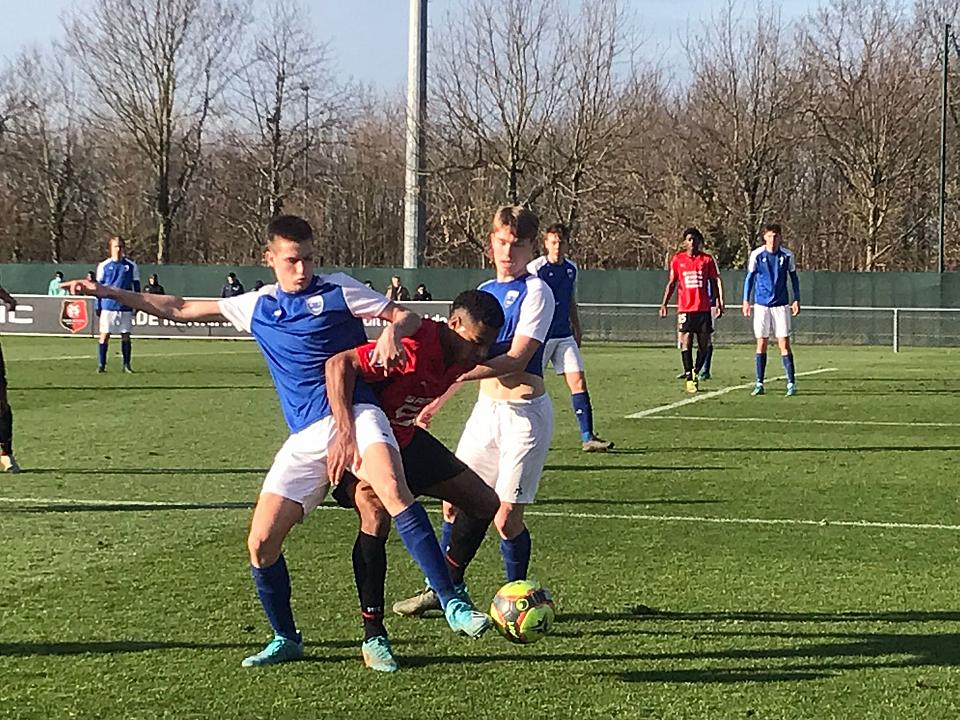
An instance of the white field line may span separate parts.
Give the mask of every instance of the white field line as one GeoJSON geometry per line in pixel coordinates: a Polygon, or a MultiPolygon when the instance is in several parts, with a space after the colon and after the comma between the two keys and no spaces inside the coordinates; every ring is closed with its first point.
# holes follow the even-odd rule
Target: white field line
{"type": "MultiPolygon", "coordinates": [[[[782,518],[748,518],[639,514],[576,513],[527,510],[524,515],[549,518],[607,520],[645,522],[663,522],[767,526],[841,527],[850,528],[927,530],[960,531],[960,525],[933,523],[919,523],[854,520],[817,520],[782,518]]],[[[203,506],[238,505],[238,509],[247,509],[245,501],[218,502],[200,501],[183,501],[179,502],[124,500],[86,500],[70,498],[0,497],[0,504],[15,505],[51,505],[105,507],[127,506],[132,507],[153,507],[159,509],[204,509],[203,506]]],[[[321,505],[316,509],[323,511],[339,511],[344,509],[334,505],[321,505]]],[[[440,513],[440,509],[431,509],[432,513],[440,513]]]]}
{"type": "Polygon", "coordinates": [[[801,424],[828,425],[840,425],[896,427],[926,427],[943,428],[960,427],[960,423],[952,422],[917,422],[873,421],[777,418],[773,417],[762,418],[758,417],[722,417],[671,415],[647,417],[654,420],[706,421],[726,423],[737,422],[757,423],[762,422],[784,422],[792,425],[801,424]]]}
{"type": "MultiPolygon", "coordinates": [[[[754,387],[754,382],[725,387],[718,390],[702,393],[698,393],[682,400],[665,405],[655,407],[625,416],[628,419],[636,419],[643,418],[709,399],[724,395],[734,391],[748,389],[754,387]]],[[[822,368],[814,370],[796,373],[796,377],[809,376],[837,371],[837,368],[822,368]]],[[[783,380],[786,376],[777,376],[771,380],[783,380]]]]}
{"type": "MultiPolygon", "coordinates": [[[[134,358],[153,357],[179,357],[194,356],[227,355],[259,353],[259,349],[251,348],[252,349],[241,350],[182,352],[154,353],[135,353],[134,358]]],[[[5,363],[26,361],[33,362],[73,360],[95,360],[96,356],[92,353],[81,355],[69,355],[34,357],[23,357],[5,358],[5,363]]]]}

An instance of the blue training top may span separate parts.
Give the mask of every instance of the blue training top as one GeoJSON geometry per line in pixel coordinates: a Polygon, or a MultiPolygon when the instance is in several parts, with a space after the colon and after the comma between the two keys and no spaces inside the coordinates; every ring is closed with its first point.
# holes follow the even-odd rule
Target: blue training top
{"type": "MultiPolygon", "coordinates": [[[[292,433],[298,432],[331,414],[325,383],[325,362],[333,355],[368,342],[361,318],[377,318],[389,306],[389,299],[341,272],[326,276],[316,275],[305,289],[296,293],[286,293],[275,284],[267,285],[258,291],[219,300],[220,312],[236,327],[252,334],[260,347],[275,385],[285,419],[292,433]]],[[[353,403],[378,404],[373,389],[358,379],[354,390],[353,403]]]]}
{"type": "MultiPolygon", "coordinates": [[[[123,257],[118,260],[114,260],[109,258],[101,262],[96,268],[96,281],[102,284],[130,291],[140,292],[141,288],[139,269],[136,263],[127,257],[123,257]]],[[[117,311],[132,311],[130,307],[114,299],[108,298],[98,299],[97,306],[98,310],[117,311]]]]}
{"type": "Polygon", "coordinates": [[[755,304],[773,307],[789,304],[787,285],[787,277],[790,276],[794,301],[800,301],[800,289],[794,254],[782,246],[775,252],[768,252],[764,245],[753,251],[750,256],[743,291],[743,301],[749,301],[753,290],[755,304]]]}
{"type": "Polygon", "coordinates": [[[555,303],[552,292],[548,285],[535,275],[527,274],[519,278],[505,282],[490,280],[481,284],[478,289],[491,293],[498,299],[504,311],[505,322],[498,335],[496,342],[490,349],[490,358],[504,354],[509,350],[516,335],[529,337],[541,343],[526,367],[524,372],[543,377],[543,361],[544,343],[548,336],[555,303]]]}
{"type": "Polygon", "coordinates": [[[555,305],[553,319],[548,335],[548,339],[572,337],[573,332],[571,322],[570,310],[575,294],[578,269],[576,265],[566,257],[560,263],[551,263],[545,256],[541,256],[530,263],[527,268],[529,272],[535,274],[549,286],[554,295],[555,305]]]}

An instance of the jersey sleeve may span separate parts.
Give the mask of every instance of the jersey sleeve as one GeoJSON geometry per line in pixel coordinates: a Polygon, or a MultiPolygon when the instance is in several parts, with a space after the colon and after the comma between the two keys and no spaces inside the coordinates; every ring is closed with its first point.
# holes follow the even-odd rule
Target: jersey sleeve
{"type": "Polygon", "coordinates": [[[130,260],[132,268],[132,278],[133,290],[137,292],[141,292],[141,280],[139,268],[138,264],[134,261],[130,260]]]}
{"type": "Polygon", "coordinates": [[[221,313],[233,326],[250,334],[253,315],[258,301],[268,288],[272,288],[274,286],[266,286],[258,293],[249,293],[228,298],[222,298],[217,301],[221,313]]]}
{"type": "Polygon", "coordinates": [[[547,261],[545,256],[540,256],[531,261],[527,266],[527,272],[534,275],[538,275],[540,269],[544,266],[547,261]]]}
{"type": "Polygon", "coordinates": [[[711,255],[707,263],[706,263],[704,275],[705,279],[718,279],[719,274],[715,259],[711,255]]]}
{"type": "Polygon", "coordinates": [[[371,289],[354,278],[344,273],[336,273],[326,277],[330,281],[341,287],[344,299],[349,310],[355,317],[371,319],[379,317],[389,306],[391,301],[386,296],[371,289]]]}
{"type": "Polygon", "coordinates": [[[679,277],[678,263],[677,256],[674,256],[670,262],[668,273],[668,281],[673,282],[678,281],[679,277]]]}
{"type": "Polygon", "coordinates": [[[97,265],[95,277],[97,282],[103,283],[105,278],[105,268],[108,261],[104,260],[97,265]]]}
{"type": "Polygon", "coordinates": [[[538,278],[528,280],[526,295],[521,306],[517,324],[514,335],[521,335],[541,342],[545,341],[552,322],[555,305],[555,299],[552,291],[547,284],[538,278]]]}

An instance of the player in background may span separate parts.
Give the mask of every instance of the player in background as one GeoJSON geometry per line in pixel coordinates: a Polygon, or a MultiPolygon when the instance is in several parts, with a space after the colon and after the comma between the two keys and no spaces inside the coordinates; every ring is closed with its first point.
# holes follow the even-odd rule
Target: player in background
{"type": "Polygon", "coordinates": [[[570,391],[574,413],[579,426],[583,452],[605,452],[614,447],[614,443],[604,440],[595,434],[593,423],[593,410],[585,379],[584,364],[579,348],[582,344],[582,334],[576,298],[577,267],[566,255],[565,251],[569,238],[569,229],[561,223],[555,223],[546,230],[543,239],[545,254],[532,261],[527,270],[537,276],[549,286],[554,295],[555,305],[552,322],[544,348],[544,371],[550,362],[558,375],[563,375],[570,391]]]}
{"type": "Polygon", "coordinates": [[[409,488],[414,495],[428,495],[454,504],[459,510],[449,540],[441,545],[450,575],[462,598],[467,599],[464,575],[467,566],[474,557],[500,505],[495,491],[416,421],[423,407],[447,392],[457,378],[485,359],[505,320],[497,299],[484,291],[470,290],[457,295],[446,324],[424,318],[418,332],[403,341],[407,362],[391,370],[372,362],[376,344],[370,343],[334,356],[325,364],[328,392],[337,429],[328,453],[328,467],[332,483],[336,485],[333,496],[341,506],[355,508],[361,521],[352,559],[364,630],[361,652],[367,668],[390,673],[397,670],[383,619],[387,562],[386,544],[391,518],[368,484],[343,471],[354,463],[356,451],[354,423],[349,401],[358,377],[372,385],[397,439],[409,488]]]}
{"type": "MultiPolygon", "coordinates": [[[[703,356],[702,367],[695,367],[694,371],[698,381],[710,380],[712,377],[712,362],[715,345],[711,336],[711,342],[706,352],[703,356]]],[[[713,335],[715,334],[717,325],[718,316],[718,298],[711,296],[711,314],[713,335]]],[[[719,293],[719,303],[725,307],[724,293],[722,279],[718,275],[717,282],[719,293]]],[[[683,333],[678,328],[677,335],[677,349],[682,351],[683,347],[682,337],[683,333]]],[[[676,379],[685,379],[685,372],[682,371],[676,377],[676,379]]]]}
{"type": "MultiPolygon", "coordinates": [[[[5,366],[1,348],[0,351],[0,470],[14,474],[22,471],[13,453],[13,415],[8,398],[8,389],[5,366]]],[[[18,304],[15,298],[4,288],[0,285],[0,302],[4,303],[8,312],[14,312],[18,304]]]]}
{"type": "Polygon", "coordinates": [[[702,368],[710,345],[714,319],[712,315],[711,297],[716,298],[716,317],[722,316],[724,308],[718,282],[719,274],[713,257],[702,250],[704,240],[701,232],[696,227],[689,227],[683,233],[686,250],[676,253],[671,261],[668,278],[659,312],[661,319],[667,316],[667,305],[671,300],[674,290],[679,287],[677,304],[683,372],[687,392],[694,393],[698,391],[698,381],[694,371],[702,368]],[[693,358],[692,344],[694,335],[697,339],[698,347],[696,365],[693,358]]]}
{"type": "MultiPolygon", "coordinates": [[[[335,429],[329,403],[324,372],[325,361],[337,353],[367,342],[362,318],[389,321],[377,342],[374,361],[391,368],[405,357],[401,339],[414,333],[420,326],[419,317],[344,274],[314,275],[313,232],[305,219],[282,215],[269,222],[264,257],[278,281],[257,292],[218,300],[185,300],[175,296],[141,294],[86,281],[73,281],[65,285],[75,294],[92,295],[122,303],[156,316],[180,322],[228,322],[253,335],[262,352],[274,382],[290,435],[276,455],[265,480],[254,512],[248,537],[251,571],[263,609],[275,635],[262,651],[243,660],[243,666],[260,666],[296,660],[303,656],[303,639],[293,619],[290,579],[281,546],[290,530],[322,502],[328,489],[327,448],[335,429]]],[[[457,595],[428,516],[406,486],[396,441],[370,387],[358,382],[352,399],[358,452],[362,460],[361,477],[368,481],[390,514],[407,549],[439,592],[448,622],[453,630],[476,637],[489,627],[489,617],[475,611],[457,595]]]]}
{"type": "MultiPolygon", "coordinates": [[[[112,333],[121,333],[122,371],[128,373],[132,373],[131,362],[132,347],[131,334],[133,323],[133,314],[131,306],[110,297],[98,298],[97,305],[99,320],[98,373],[106,372],[108,343],[112,333]]],[[[139,293],[141,289],[139,270],[137,264],[125,255],[125,241],[119,236],[110,239],[109,244],[110,257],[99,264],[96,270],[96,281],[102,285],[139,293]]]]}
{"type": "Polygon", "coordinates": [[[776,337],[787,379],[786,396],[796,395],[795,366],[790,341],[791,317],[800,313],[800,285],[793,253],[781,245],[781,226],[777,224],[766,224],[762,232],[764,245],[755,249],[750,255],[743,291],[742,313],[746,318],[751,316],[751,294],[754,306],[752,310],[754,333],[757,340],[755,360],[756,380],[752,395],[763,395],[768,339],[772,334],[776,337]],[[793,302],[789,300],[787,285],[788,275],[792,286],[793,302]]]}
{"type": "MultiPolygon", "coordinates": [[[[533,259],[540,221],[532,211],[516,206],[503,206],[495,212],[489,237],[490,253],[498,276],[478,287],[494,295],[503,307],[505,322],[490,353],[491,358],[460,377],[459,381],[481,380],[479,396],[459,441],[456,456],[495,489],[501,503],[493,522],[501,538],[500,547],[507,581],[526,579],[531,555],[531,537],[524,521],[524,507],[534,502],[553,432],[553,410],[543,382],[543,349],[552,319],[555,302],[549,286],[526,269],[533,259]]],[[[418,615],[435,605],[428,586],[413,597],[394,604],[393,611],[402,615],[418,615]]],[[[420,421],[426,425],[456,390],[456,386],[422,410],[420,421]]],[[[443,538],[452,530],[446,502],[443,538]]]]}

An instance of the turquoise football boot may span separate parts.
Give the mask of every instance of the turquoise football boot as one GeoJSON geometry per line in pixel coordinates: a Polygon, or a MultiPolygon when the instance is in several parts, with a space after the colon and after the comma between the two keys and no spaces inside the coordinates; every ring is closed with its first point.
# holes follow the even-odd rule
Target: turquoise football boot
{"type": "Polygon", "coordinates": [[[387,636],[376,636],[363,642],[361,648],[364,665],[368,668],[378,672],[396,672],[398,668],[397,662],[393,656],[391,647],[387,636]]]}
{"type": "Polygon", "coordinates": [[[489,616],[472,608],[468,602],[459,597],[455,597],[448,602],[444,612],[449,626],[456,632],[472,638],[479,638],[491,627],[492,621],[489,616]]]}
{"type": "Polygon", "coordinates": [[[760,396],[765,394],[765,391],[763,383],[756,383],[752,392],[751,393],[752,396],[760,396]]]}
{"type": "Polygon", "coordinates": [[[256,667],[300,660],[304,654],[304,647],[302,637],[300,642],[276,635],[266,646],[263,650],[242,660],[242,667],[256,667]]]}
{"type": "Polygon", "coordinates": [[[794,383],[787,384],[785,395],[789,397],[797,394],[796,384],[794,383]]]}

